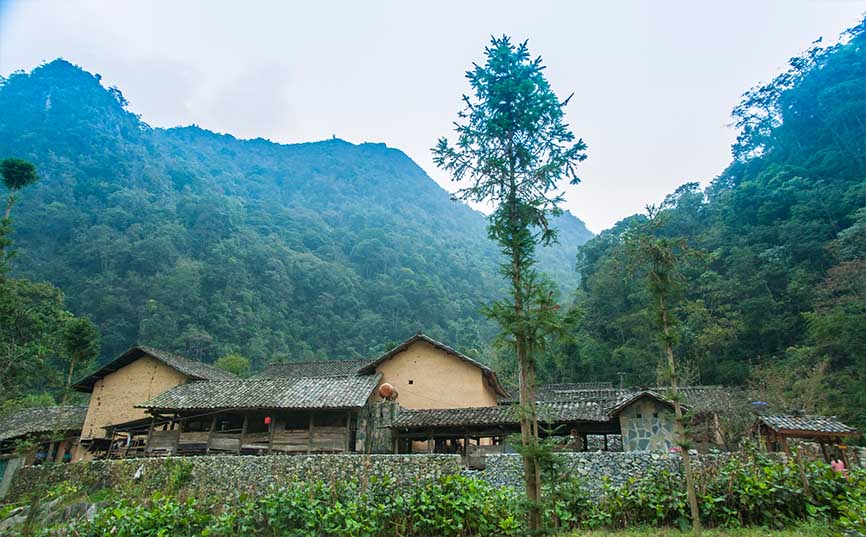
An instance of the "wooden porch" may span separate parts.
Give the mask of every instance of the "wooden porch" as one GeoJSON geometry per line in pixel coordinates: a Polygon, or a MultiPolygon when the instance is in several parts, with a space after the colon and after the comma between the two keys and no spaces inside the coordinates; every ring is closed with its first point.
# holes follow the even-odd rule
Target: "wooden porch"
{"type": "Polygon", "coordinates": [[[105,458],[121,458],[143,456],[238,454],[300,453],[307,454],[352,452],[355,446],[357,411],[313,411],[297,412],[235,409],[200,414],[172,415],[155,414],[144,426],[141,420],[111,427],[109,431],[110,446],[105,454],[105,458]]]}

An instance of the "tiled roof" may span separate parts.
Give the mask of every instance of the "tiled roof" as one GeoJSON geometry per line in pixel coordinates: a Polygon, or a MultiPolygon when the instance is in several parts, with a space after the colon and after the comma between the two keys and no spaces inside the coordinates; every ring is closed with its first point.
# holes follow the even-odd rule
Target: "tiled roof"
{"type": "Polygon", "coordinates": [[[859,434],[857,430],[846,425],[838,420],[834,417],[830,417],[817,415],[760,415],[758,420],[775,431],[794,431],[806,433],[812,432],[823,433],[830,433],[842,435],[854,435],[859,434]]]}
{"type": "MultiPolygon", "coordinates": [[[[515,425],[519,423],[516,405],[500,405],[499,406],[440,409],[402,410],[390,427],[397,428],[408,428],[452,427],[463,426],[471,427],[484,426],[515,425]]],[[[539,421],[543,423],[564,423],[584,421],[607,421],[605,408],[597,403],[588,402],[566,403],[538,404],[539,421]]]]}
{"type": "Polygon", "coordinates": [[[212,365],[203,363],[147,346],[138,345],[133,347],[117,358],[90,375],[79,381],[73,386],[76,390],[88,392],[92,390],[96,381],[147,355],[169,366],[193,380],[236,380],[236,376],[212,365]]]}
{"type": "Polygon", "coordinates": [[[500,382],[495,372],[487,366],[459,352],[452,348],[421,333],[418,333],[373,361],[368,363],[361,371],[369,373],[373,372],[382,363],[403,351],[416,342],[425,342],[440,350],[476,367],[480,369],[486,380],[499,396],[508,398],[509,394],[500,382]]]}
{"type": "MultiPolygon", "coordinates": [[[[580,384],[560,384],[542,385],[537,388],[537,400],[547,402],[602,402],[611,407],[616,405],[624,397],[644,391],[639,388],[620,389],[606,386],[602,383],[582,383],[580,384]]],[[[694,412],[713,411],[721,411],[733,408],[736,397],[731,389],[715,385],[701,386],[682,386],[677,390],[682,394],[684,404],[690,407],[694,412]]],[[[648,387],[646,390],[667,398],[670,390],[668,386],[648,387]]]]}
{"type": "Polygon", "coordinates": [[[199,381],[177,386],[137,406],[143,408],[162,410],[223,409],[238,408],[303,409],[343,409],[363,407],[381,379],[381,374],[359,376],[280,378],[225,381],[199,381]]]}
{"type": "Polygon", "coordinates": [[[80,430],[83,425],[88,407],[76,406],[55,406],[24,409],[0,418],[0,442],[29,434],[57,431],[80,430]]]}
{"type": "Polygon", "coordinates": [[[642,390],[640,391],[628,393],[618,399],[615,404],[608,409],[608,414],[611,418],[615,417],[623,410],[639,399],[647,397],[667,405],[673,407],[674,402],[657,392],[652,390],[642,390]]]}
{"type": "Polygon", "coordinates": [[[255,378],[285,378],[308,377],[322,377],[356,375],[360,369],[369,364],[369,360],[334,360],[330,361],[298,362],[273,363],[267,366],[264,371],[255,376],[255,378]]]}

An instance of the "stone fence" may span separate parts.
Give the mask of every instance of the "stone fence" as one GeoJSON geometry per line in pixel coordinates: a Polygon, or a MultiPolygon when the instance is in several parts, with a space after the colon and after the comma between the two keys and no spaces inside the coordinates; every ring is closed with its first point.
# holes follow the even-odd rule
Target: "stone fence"
{"type": "Polygon", "coordinates": [[[334,482],[356,480],[363,482],[384,477],[394,480],[398,486],[409,486],[416,482],[461,473],[461,457],[457,455],[293,455],[178,457],[91,461],[23,468],[16,472],[5,502],[15,502],[26,496],[29,492],[52,487],[63,482],[68,482],[84,490],[93,491],[100,489],[139,486],[144,493],[160,490],[181,490],[193,495],[222,495],[229,499],[240,494],[262,492],[271,486],[278,486],[299,481],[315,481],[334,482]]]}
{"type": "MultiPolygon", "coordinates": [[[[625,484],[630,477],[639,478],[651,472],[663,469],[674,471],[679,468],[681,459],[677,454],[646,452],[577,452],[573,453],[560,453],[556,455],[563,464],[563,471],[579,478],[585,483],[591,496],[596,496],[600,491],[605,478],[615,486],[625,484]]],[[[523,487],[523,468],[522,459],[519,454],[497,454],[487,456],[485,470],[464,473],[467,475],[477,477],[497,486],[523,487]]]]}
{"type": "MultiPolygon", "coordinates": [[[[458,474],[480,478],[496,486],[522,487],[522,462],[520,454],[491,454],[486,456],[486,469],[477,471],[463,469],[461,455],[427,454],[403,455],[364,455],[337,454],[333,455],[290,455],[145,458],[83,462],[20,469],[13,479],[6,501],[17,501],[33,491],[67,481],[82,489],[91,491],[103,488],[120,488],[136,486],[146,493],[157,490],[182,491],[195,495],[223,495],[228,499],[244,493],[250,494],[261,493],[271,486],[279,486],[298,481],[323,481],[328,483],[351,480],[370,482],[381,477],[392,478],[397,486],[409,486],[420,481],[458,474]]],[[[630,478],[638,478],[658,470],[678,471],[681,464],[680,455],[670,453],[641,452],[566,452],[557,454],[563,464],[563,471],[578,477],[585,483],[591,496],[598,496],[605,481],[617,486],[625,484],[630,478]]],[[[718,464],[734,454],[718,453],[692,456],[696,464],[718,464]]],[[[772,454],[783,458],[784,454],[772,454]]]]}

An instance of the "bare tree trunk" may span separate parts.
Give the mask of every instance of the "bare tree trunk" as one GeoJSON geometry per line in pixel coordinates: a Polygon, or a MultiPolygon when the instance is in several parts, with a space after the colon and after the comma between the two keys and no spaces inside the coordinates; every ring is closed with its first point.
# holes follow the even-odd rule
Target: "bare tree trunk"
{"type": "Polygon", "coordinates": [[[14,203],[14,195],[10,193],[8,196],[7,201],[5,212],[4,220],[8,220],[10,218],[11,210],[12,207],[14,203]]]}
{"type": "Polygon", "coordinates": [[[678,394],[678,378],[671,340],[669,320],[665,302],[663,298],[659,298],[659,304],[665,341],[665,347],[670,375],[670,379],[675,415],[676,431],[680,443],[687,489],[687,495],[690,508],[694,535],[701,536],[702,529],[694,482],[694,478],[687,441],[683,413],[678,394]]]}
{"type": "Polygon", "coordinates": [[[65,405],[67,400],[70,389],[74,371],[76,361],[76,357],[72,356],[70,359],[70,363],[67,375],[67,377],[61,402],[60,405],[65,405]]]}
{"type": "MultiPolygon", "coordinates": [[[[538,532],[542,527],[540,503],[541,497],[541,473],[537,455],[538,435],[537,410],[535,400],[536,376],[534,363],[530,354],[530,348],[522,321],[525,315],[523,300],[523,266],[519,244],[511,244],[512,279],[515,316],[520,326],[515,332],[516,351],[519,370],[519,394],[521,441],[523,452],[522,457],[524,465],[526,494],[529,503],[528,516],[528,529],[531,534],[538,532]]],[[[518,234],[517,202],[513,195],[509,198],[510,208],[510,221],[512,229],[511,236],[513,241],[518,234]]],[[[512,193],[516,191],[513,178],[511,184],[512,193]]]]}

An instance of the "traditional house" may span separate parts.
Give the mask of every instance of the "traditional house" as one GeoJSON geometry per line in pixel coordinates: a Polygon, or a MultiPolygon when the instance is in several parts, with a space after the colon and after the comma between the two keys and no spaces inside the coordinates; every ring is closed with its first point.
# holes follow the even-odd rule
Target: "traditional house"
{"type": "Polygon", "coordinates": [[[77,447],[87,408],[79,406],[55,406],[24,409],[9,414],[0,419],[0,498],[4,495],[14,472],[21,466],[51,462],[68,462],[72,460],[77,447]]]}
{"type": "MultiPolygon", "coordinates": [[[[93,393],[81,440],[99,444],[111,457],[152,454],[378,452],[459,451],[466,453],[504,450],[504,437],[520,431],[516,405],[491,368],[420,333],[375,359],[272,364],[254,378],[242,380],[209,366],[146,347],[136,347],[76,385],[93,393]]],[[[544,436],[560,436],[563,450],[669,450],[673,445],[673,404],[664,394],[665,388],[630,389],[614,388],[608,383],[540,385],[538,410],[544,436]]],[[[713,417],[731,398],[727,389],[700,386],[680,389],[695,419],[719,425],[713,417]]],[[[710,434],[709,443],[718,444],[718,434],[710,434]]]]}
{"type": "Polygon", "coordinates": [[[298,452],[392,451],[390,432],[382,425],[377,388],[386,382],[397,395],[403,408],[495,407],[500,399],[508,395],[492,369],[423,334],[417,334],[374,360],[329,361],[273,364],[255,378],[244,380],[217,379],[175,383],[178,377],[168,376],[171,384],[134,405],[137,412],[124,414],[130,418],[123,422],[120,412],[111,411],[111,419],[103,419],[93,425],[102,425],[107,444],[112,444],[111,455],[167,453],[208,453],[220,451],[237,453],[298,452]]]}
{"type": "MultiPolygon", "coordinates": [[[[673,402],[664,395],[666,388],[628,389],[614,388],[608,383],[545,385],[538,388],[538,412],[542,436],[560,436],[566,449],[581,450],[669,451],[675,444],[673,402]]],[[[519,432],[519,421],[513,399],[504,399],[497,408],[456,408],[432,410],[400,409],[396,418],[390,423],[399,452],[407,452],[417,449],[417,439],[427,439],[427,449],[447,451],[456,445],[464,453],[474,451],[488,452],[502,451],[506,436],[519,432]]],[[[690,386],[680,389],[694,421],[716,423],[715,413],[729,406],[730,392],[718,386],[690,386]]],[[[708,445],[721,446],[720,436],[716,430],[709,438],[708,445]]]]}
{"type": "MultiPolygon", "coordinates": [[[[173,387],[190,382],[206,380],[231,380],[237,378],[232,374],[210,365],[202,363],[146,346],[136,346],[75,384],[73,389],[91,394],[83,427],[81,431],[80,443],[91,452],[106,450],[109,445],[109,428],[117,424],[138,420],[149,419],[144,410],[135,406],[173,387]]],[[[88,455],[82,451],[75,457],[88,455]]]]}

